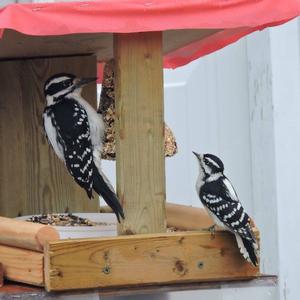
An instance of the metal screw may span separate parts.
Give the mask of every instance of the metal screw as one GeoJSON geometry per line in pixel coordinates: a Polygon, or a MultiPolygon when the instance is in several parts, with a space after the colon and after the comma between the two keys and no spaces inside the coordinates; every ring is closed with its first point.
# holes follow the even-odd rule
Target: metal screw
{"type": "Polygon", "coordinates": [[[204,267],[204,262],[200,261],[199,263],[198,261],[198,268],[201,269],[204,267]]]}
{"type": "Polygon", "coordinates": [[[105,266],[102,270],[103,273],[107,275],[110,274],[110,267],[109,266],[105,266]]]}

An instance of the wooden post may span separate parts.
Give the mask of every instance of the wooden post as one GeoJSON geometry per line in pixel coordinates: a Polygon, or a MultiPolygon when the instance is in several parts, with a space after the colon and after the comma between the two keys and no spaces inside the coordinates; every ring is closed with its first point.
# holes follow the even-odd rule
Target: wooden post
{"type": "Polygon", "coordinates": [[[162,45],[162,34],[158,32],[143,33],[115,34],[114,43],[116,90],[116,133],[117,167],[117,191],[123,205],[126,218],[119,228],[119,234],[129,234],[163,232],[166,230],[165,202],[165,166],[164,157],[163,92],[162,45]]]}

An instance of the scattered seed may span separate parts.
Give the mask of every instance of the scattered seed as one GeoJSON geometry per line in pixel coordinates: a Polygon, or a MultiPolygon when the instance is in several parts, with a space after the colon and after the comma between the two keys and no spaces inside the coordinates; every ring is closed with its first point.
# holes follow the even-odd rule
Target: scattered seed
{"type": "Polygon", "coordinates": [[[25,221],[36,223],[45,224],[43,225],[62,226],[90,226],[107,225],[111,225],[115,223],[98,222],[94,222],[86,218],[82,218],[73,214],[69,213],[70,214],[46,214],[34,216],[32,216],[25,221]]]}

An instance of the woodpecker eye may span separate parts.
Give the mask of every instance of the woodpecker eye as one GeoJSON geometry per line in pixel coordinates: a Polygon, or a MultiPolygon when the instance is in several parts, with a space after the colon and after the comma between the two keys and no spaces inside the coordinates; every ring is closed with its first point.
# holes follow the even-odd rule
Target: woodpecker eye
{"type": "Polygon", "coordinates": [[[71,86],[72,84],[72,80],[70,79],[65,81],[64,82],[64,86],[67,87],[71,86]]]}

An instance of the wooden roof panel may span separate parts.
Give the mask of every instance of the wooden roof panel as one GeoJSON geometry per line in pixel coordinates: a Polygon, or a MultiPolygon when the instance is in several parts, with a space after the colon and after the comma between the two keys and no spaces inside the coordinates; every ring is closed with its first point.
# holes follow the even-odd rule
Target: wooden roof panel
{"type": "MultiPolygon", "coordinates": [[[[0,59],[2,60],[24,58],[46,57],[75,55],[88,54],[96,54],[98,61],[105,61],[113,57],[113,33],[98,33],[74,34],[54,36],[34,36],[26,35],[10,29],[4,31],[2,39],[0,39],[0,59]]],[[[183,30],[171,30],[163,32],[163,51],[165,55],[188,44],[202,39],[217,32],[218,30],[185,29],[183,30]]]]}

